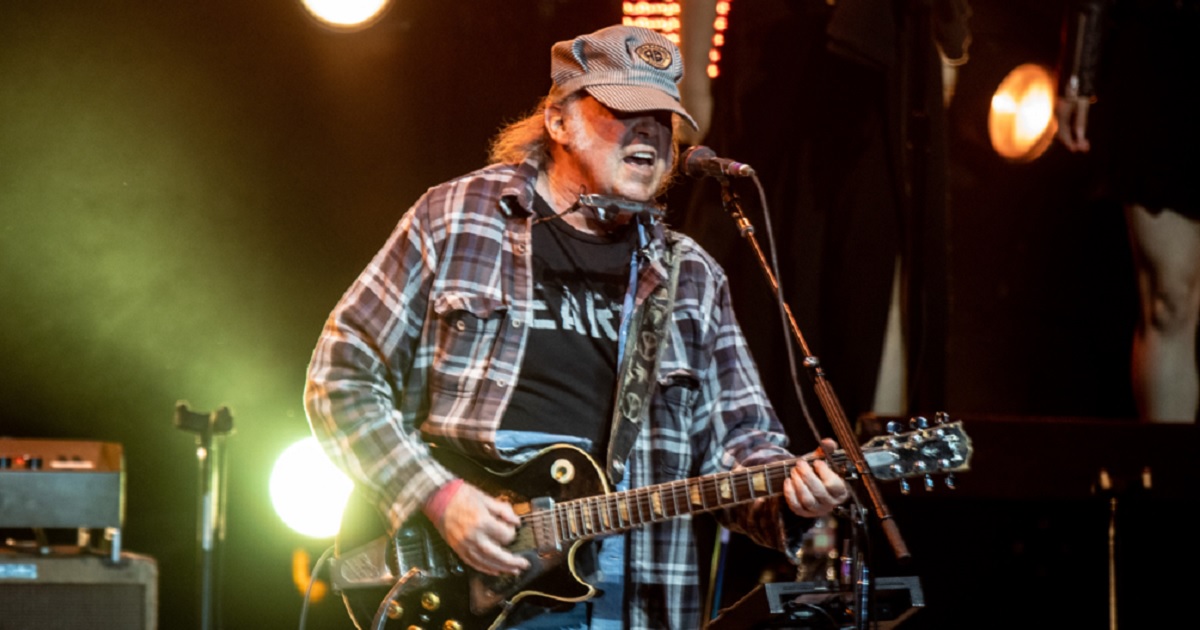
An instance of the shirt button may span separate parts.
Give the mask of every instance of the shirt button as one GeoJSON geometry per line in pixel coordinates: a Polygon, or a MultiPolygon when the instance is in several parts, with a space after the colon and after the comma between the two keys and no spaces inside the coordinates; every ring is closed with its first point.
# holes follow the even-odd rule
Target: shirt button
{"type": "Polygon", "coordinates": [[[515,248],[517,253],[522,254],[524,254],[526,250],[526,245],[523,243],[518,243],[515,248]]]}
{"type": "Polygon", "coordinates": [[[466,324],[464,320],[460,319],[456,321],[455,326],[459,331],[464,331],[466,328],[466,324]]]}
{"type": "Polygon", "coordinates": [[[519,328],[522,324],[520,319],[512,319],[512,324],[514,328],[519,328]]]}
{"type": "Polygon", "coordinates": [[[508,381],[504,379],[496,379],[496,381],[495,381],[498,386],[502,388],[507,387],[508,383],[508,381]]]}

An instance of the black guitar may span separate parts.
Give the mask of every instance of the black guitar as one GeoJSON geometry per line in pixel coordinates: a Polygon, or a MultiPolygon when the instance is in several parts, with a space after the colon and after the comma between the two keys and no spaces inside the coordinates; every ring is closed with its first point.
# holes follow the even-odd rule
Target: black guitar
{"type": "MultiPolygon", "coordinates": [[[[330,577],[334,590],[340,592],[353,621],[360,630],[423,628],[448,630],[498,627],[521,601],[549,607],[586,600],[598,592],[577,573],[576,553],[588,540],[689,514],[702,513],[781,494],[795,459],[618,492],[610,492],[604,471],[586,452],[570,445],[546,448],[532,460],[509,471],[497,472],[448,453],[437,453],[438,460],[466,480],[511,503],[523,522],[509,550],[530,561],[530,568],[518,576],[495,577],[481,574],[461,563],[424,515],[413,516],[395,537],[389,539],[377,514],[364,502],[349,506],[337,539],[330,577]]],[[[863,455],[874,479],[887,480],[967,470],[973,447],[958,421],[875,438],[862,446],[863,455]]],[[[845,466],[845,452],[837,451],[831,460],[845,466]]]]}

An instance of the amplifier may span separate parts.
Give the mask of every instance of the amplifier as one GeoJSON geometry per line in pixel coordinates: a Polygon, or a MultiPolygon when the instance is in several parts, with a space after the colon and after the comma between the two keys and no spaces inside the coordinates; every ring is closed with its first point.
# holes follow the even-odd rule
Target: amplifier
{"type": "Polygon", "coordinates": [[[158,614],[158,565],[152,557],[127,552],[122,552],[116,564],[106,557],[85,553],[74,547],[53,547],[49,554],[22,553],[0,548],[0,626],[3,630],[156,630],[158,614]]]}
{"type": "Polygon", "coordinates": [[[121,445],[109,442],[0,438],[0,528],[121,528],[124,516],[124,459],[121,445]]]}

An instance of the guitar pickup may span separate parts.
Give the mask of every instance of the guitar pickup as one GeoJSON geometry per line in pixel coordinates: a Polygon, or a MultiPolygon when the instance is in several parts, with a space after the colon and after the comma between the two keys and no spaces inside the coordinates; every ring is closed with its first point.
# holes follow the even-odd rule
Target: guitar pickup
{"type": "Polygon", "coordinates": [[[530,500],[534,517],[530,519],[530,527],[533,537],[533,546],[539,554],[551,552],[561,552],[561,542],[558,537],[554,519],[554,500],[548,497],[537,497],[530,500]]]}

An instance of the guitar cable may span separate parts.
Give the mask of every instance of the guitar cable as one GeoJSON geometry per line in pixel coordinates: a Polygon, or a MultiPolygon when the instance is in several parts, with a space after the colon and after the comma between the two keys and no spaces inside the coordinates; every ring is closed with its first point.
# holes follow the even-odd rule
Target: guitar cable
{"type": "Polygon", "coordinates": [[[323,566],[334,551],[335,546],[331,545],[320,555],[311,572],[308,585],[306,589],[301,611],[299,625],[299,630],[305,630],[307,615],[313,586],[317,581],[319,573],[323,566]]]}
{"type": "Polygon", "coordinates": [[[372,627],[375,630],[384,630],[388,620],[387,612],[391,604],[400,594],[403,589],[408,585],[409,581],[415,578],[419,580],[415,585],[420,586],[424,581],[424,573],[419,567],[413,567],[408,570],[390,589],[381,601],[373,620],[372,627]]]}

